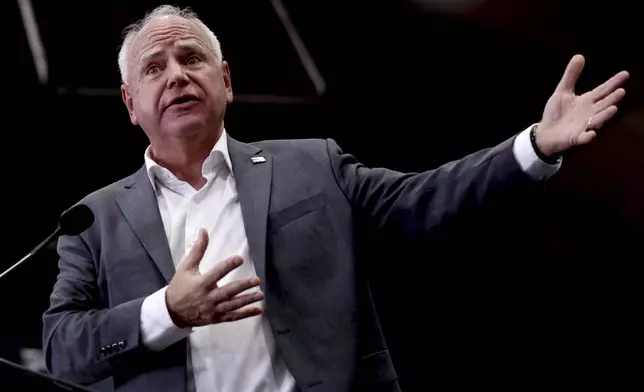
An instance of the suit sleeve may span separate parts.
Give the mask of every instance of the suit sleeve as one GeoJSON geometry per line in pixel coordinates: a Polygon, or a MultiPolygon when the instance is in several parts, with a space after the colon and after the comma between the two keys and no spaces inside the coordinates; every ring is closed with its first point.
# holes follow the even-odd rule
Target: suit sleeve
{"type": "Polygon", "coordinates": [[[465,218],[474,216],[488,205],[498,205],[498,202],[508,197],[520,197],[527,192],[539,189],[541,182],[535,180],[521,168],[513,152],[514,137],[492,148],[482,150],[458,160],[450,162],[436,169],[420,173],[403,173],[382,168],[366,168],[352,156],[344,153],[333,140],[327,140],[328,154],[337,183],[359,216],[365,218],[378,229],[396,233],[406,238],[426,235],[454,222],[458,222],[465,218]]]}
{"type": "Polygon", "coordinates": [[[121,362],[128,361],[145,352],[145,347],[140,342],[140,315],[143,298],[133,300],[107,309],[101,305],[96,268],[89,248],[80,236],[60,238],[58,246],[60,272],[50,298],[50,306],[43,316],[43,343],[45,351],[47,368],[55,376],[71,381],[87,384],[101,380],[112,375],[112,369],[121,362]]]}

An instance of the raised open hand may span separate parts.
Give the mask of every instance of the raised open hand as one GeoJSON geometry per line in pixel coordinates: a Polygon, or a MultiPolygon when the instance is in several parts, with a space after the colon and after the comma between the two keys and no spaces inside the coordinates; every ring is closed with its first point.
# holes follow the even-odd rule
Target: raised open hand
{"type": "Polygon", "coordinates": [[[208,236],[206,231],[201,229],[197,240],[186,257],[178,266],[175,274],[166,291],[166,304],[171,317],[176,326],[181,328],[199,326],[239,320],[261,314],[262,310],[259,306],[245,307],[263,300],[264,296],[262,292],[258,291],[242,294],[246,290],[256,287],[260,282],[258,277],[236,280],[222,286],[218,285],[219,280],[243,263],[241,257],[233,256],[219,263],[202,275],[199,271],[199,265],[208,245],[208,236]]]}
{"type": "Polygon", "coordinates": [[[600,128],[617,113],[617,103],[625,96],[625,90],[619,87],[625,83],[629,76],[628,72],[624,71],[618,73],[604,83],[592,90],[581,95],[575,95],[575,85],[581,74],[585,64],[584,56],[576,55],[571,59],[557,88],[546,104],[542,119],[535,132],[537,146],[544,155],[549,157],[558,155],[572,147],[588,143],[596,137],[596,131],[600,128]]]}

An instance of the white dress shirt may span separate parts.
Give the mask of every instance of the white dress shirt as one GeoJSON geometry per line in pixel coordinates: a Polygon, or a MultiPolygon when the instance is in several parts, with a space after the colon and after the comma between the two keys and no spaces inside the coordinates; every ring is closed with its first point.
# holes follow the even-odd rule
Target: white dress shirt
{"type": "MultiPolygon", "coordinates": [[[[262,315],[232,322],[179,330],[171,320],[165,302],[165,287],[144,300],[141,313],[141,331],[143,344],[154,350],[161,350],[189,335],[189,340],[193,379],[188,375],[188,390],[199,392],[231,392],[235,391],[264,392],[289,392],[294,390],[295,381],[277,352],[271,331],[267,321],[262,315]]],[[[149,148],[144,155],[148,174],[155,190],[160,211],[175,267],[183,259],[194,243],[199,229],[204,228],[208,231],[209,243],[199,267],[201,273],[208,271],[217,263],[233,255],[242,256],[244,263],[219,281],[219,286],[256,275],[253,263],[250,258],[247,239],[227,144],[225,130],[207,159],[203,162],[202,173],[207,183],[198,191],[187,183],[178,179],[168,170],[155,163],[150,157],[149,148]]]]}
{"type": "MultiPolygon", "coordinates": [[[[189,336],[193,380],[189,377],[188,389],[198,392],[234,392],[239,391],[262,392],[292,392],[295,388],[295,381],[277,352],[270,328],[264,315],[233,322],[179,330],[173,323],[165,305],[165,286],[145,299],[142,306],[140,322],[142,341],[150,349],[160,351],[183,338],[189,336]]],[[[200,265],[200,270],[203,274],[217,263],[233,255],[240,255],[244,260],[244,264],[223,278],[220,286],[234,280],[255,276],[255,270],[249,255],[247,239],[227,144],[225,129],[209,156],[203,163],[202,173],[207,182],[198,192],[191,185],[178,179],[168,170],[160,166],[151,159],[149,149],[145,151],[145,162],[150,180],[156,192],[158,204],[174,263],[176,267],[194,243],[199,229],[204,227],[208,232],[210,241],[200,265]]],[[[536,180],[545,180],[556,172],[562,164],[549,165],[538,158],[530,142],[528,128],[516,137],[513,146],[513,153],[522,170],[536,180]]]]}

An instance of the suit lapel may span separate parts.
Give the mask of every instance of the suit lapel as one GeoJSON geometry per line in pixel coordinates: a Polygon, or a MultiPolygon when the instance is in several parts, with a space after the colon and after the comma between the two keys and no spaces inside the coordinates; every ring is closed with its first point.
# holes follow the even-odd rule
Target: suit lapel
{"type": "Polygon", "coordinates": [[[267,155],[258,155],[262,150],[257,147],[236,141],[228,136],[228,147],[233,168],[233,172],[239,197],[245,229],[249,244],[249,253],[261,282],[261,287],[265,291],[265,270],[267,226],[272,174],[272,158],[267,155]]]}
{"type": "Polygon", "coordinates": [[[140,241],[153,260],[167,283],[171,280],[175,272],[174,266],[165,231],[158,207],[157,199],[148,177],[145,165],[132,177],[130,182],[125,184],[125,189],[117,196],[117,203],[126,219],[140,241]]]}

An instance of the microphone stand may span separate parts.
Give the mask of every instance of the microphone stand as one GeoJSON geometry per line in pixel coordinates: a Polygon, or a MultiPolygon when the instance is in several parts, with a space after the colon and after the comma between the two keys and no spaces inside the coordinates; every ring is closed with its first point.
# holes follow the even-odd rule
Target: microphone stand
{"type": "MultiPolygon", "coordinates": [[[[62,391],[69,392],[91,392],[91,390],[71,383],[56,379],[50,376],[32,371],[22,366],[0,358],[0,383],[8,385],[13,390],[18,388],[29,391],[33,390],[45,392],[58,392],[62,391]]],[[[0,274],[0,280],[23,263],[31,258],[54,240],[61,235],[78,235],[89,227],[94,221],[94,215],[87,205],[79,204],[64,212],[59,219],[58,227],[49,236],[15,264],[0,274]]]]}
{"type": "Polygon", "coordinates": [[[0,279],[1,279],[10,272],[24,262],[40,251],[44,247],[46,246],[52,241],[62,234],[62,229],[59,225],[56,230],[30,252],[17,262],[6,270],[0,274],[0,279]]]}

